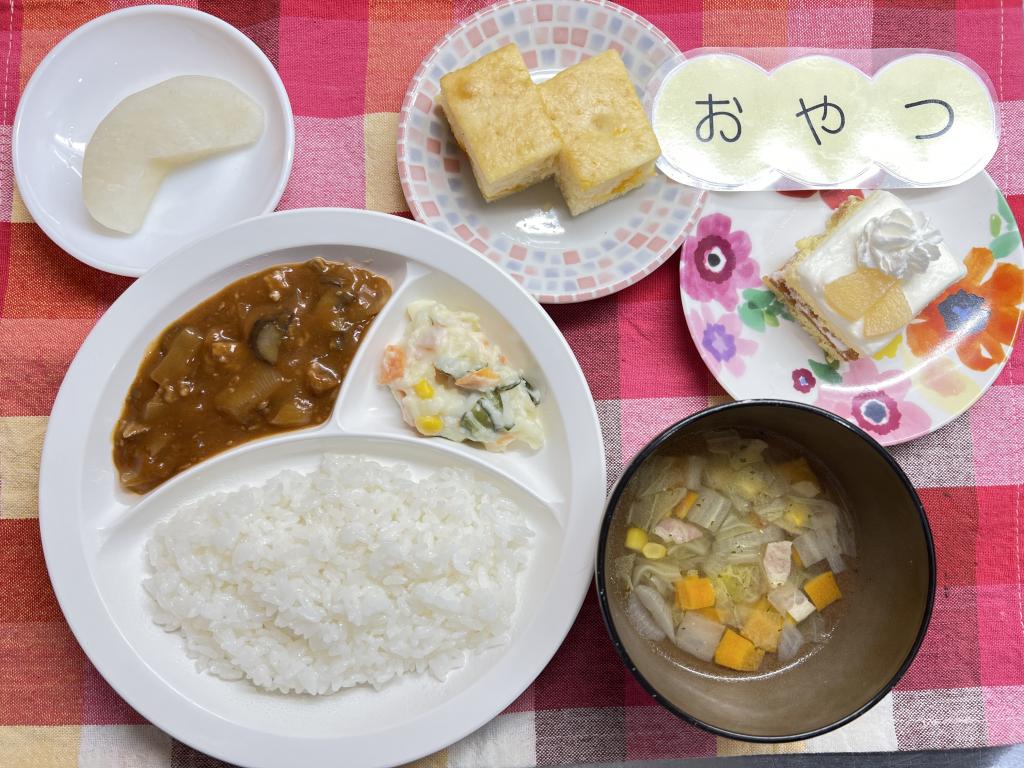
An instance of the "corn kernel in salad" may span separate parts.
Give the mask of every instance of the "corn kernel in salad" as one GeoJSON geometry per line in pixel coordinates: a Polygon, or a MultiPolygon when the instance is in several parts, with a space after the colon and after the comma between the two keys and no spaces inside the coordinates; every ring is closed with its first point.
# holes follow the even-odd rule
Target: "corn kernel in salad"
{"type": "Polygon", "coordinates": [[[439,416],[433,415],[420,416],[416,420],[416,427],[419,432],[425,435],[435,435],[440,434],[444,427],[443,421],[439,416]]]}

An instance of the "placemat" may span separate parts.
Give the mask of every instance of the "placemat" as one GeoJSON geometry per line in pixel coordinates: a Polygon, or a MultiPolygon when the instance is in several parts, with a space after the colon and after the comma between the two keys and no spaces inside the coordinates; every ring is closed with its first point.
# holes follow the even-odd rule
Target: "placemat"
{"type": "MultiPolygon", "coordinates": [[[[893,451],[920,491],[933,525],[938,555],[938,593],[930,632],[914,665],[892,694],[852,725],[813,740],[769,748],[720,739],[683,723],[657,706],[625,672],[607,639],[592,592],[562,649],[524,695],[481,731],[420,763],[425,766],[516,766],[788,751],[873,751],[958,748],[1024,742],[1024,527],[1020,513],[1024,480],[1024,356],[1017,354],[978,405],[944,429],[893,451]]],[[[10,0],[0,6],[0,62],[3,68],[0,145],[0,764],[3,768],[221,766],[146,723],[112,691],[85,658],[61,616],[46,575],[39,542],[36,487],[40,446],[52,401],[69,362],[98,317],[130,282],[90,269],[58,250],[31,221],[13,186],[9,135],[19,93],[42,56],[68,32],[97,15],[132,3],[59,0],[10,0]]],[[[190,5],[224,18],[250,35],[278,67],[293,101],[297,139],[294,172],[280,207],[353,206],[407,215],[395,168],[397,111],[413,69],[442,33],[485,4],[474,0],[270,0],[201,2],[190,5]]],[[[989,168],[1019,220],[1024,209],[1024,33],[1021,4],[1004,0],[627,0],[625,4],[657,24],[682,49],[718,45],[838,47],[922,47],[960,51],[985,67],[1001,99],[1002,145],[989,168]]],[[[550,309],[587,374],[602,419],[611,479],[648,438],[679,417],[725,399],[693,348],[679,304],[677,257],[647,279],[612,298],[550,309]]]]}

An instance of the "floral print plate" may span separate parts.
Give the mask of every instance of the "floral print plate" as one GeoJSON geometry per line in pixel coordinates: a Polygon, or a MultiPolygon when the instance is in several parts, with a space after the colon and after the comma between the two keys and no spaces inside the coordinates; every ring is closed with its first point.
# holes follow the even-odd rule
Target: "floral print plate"
{"type": "Polygon", "coordinates": [[[792,255],[796,239],[822,231],[829,214],[850,195],[864,195],[859,189],[816,192],[711,193],[692,234],[683,241],[679,284],[685,316],[700,355],[723,387],[733,398],[782,398],[815,404],[854,422],[884,444],[901,443],[938,429],[968,409],[992,384],[1009,357],[1021,318],[1024,295],[1024,260],[1020,232],[1007,203],[987,173],[954,187],[898,192],[908,205],[927,214],[941,231],[952,252],[963,259],[968,275],[933,301],[892,343],[873,357],[842,364],[827,361],[821,350],[763,285],[760,277],[775,270],[792,255]]]}

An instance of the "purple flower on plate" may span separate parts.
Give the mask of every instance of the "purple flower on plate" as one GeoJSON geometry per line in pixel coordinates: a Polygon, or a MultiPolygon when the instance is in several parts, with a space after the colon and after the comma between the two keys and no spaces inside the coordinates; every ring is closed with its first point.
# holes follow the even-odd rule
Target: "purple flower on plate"
{"type": "Polygon", "coordinates": [[[742,375],[746,368],[743,358],[752,355],[758,346],[757,342],[742,337],[744,327],[735,314],[727,313],[719,318],[714,318],[706,304],[700,306],[699,313],[693,312],[688,316],[688,320],[704,361],[716,376],[724,367],[729,374],[736,376],[742,375]]]}
{"type": "Polygon", "coordinates": [[[722,323],[714,323],[705,327],[702,340],[702,346],[711,353],[716,360],[723,362],[730,360],[736,353],[736,338],[728,332],[722,323]]]}
{"type": "Polygon", "coordinates": [[[816,384],[816,378],[810,370],[805,368],[801,368],[793,371],[792,376],[793,385],[794,389],[802,393],[807,393],[811,391],[816,384]]]}
{"type": "Polygon", "coordinates": [[[749,236],[741,230],[731,231],[731,218],[723,214],[715,213],[703,218],[698,222],[695,235],[686,238],[683,245],[681,282],[684,290],[692,298],[700,302],[716,301],[728,310],[734,310],[739,302],[739,289],[761,285],[761,279],[757,262],[750,258],[751,244],[749,236]]]}

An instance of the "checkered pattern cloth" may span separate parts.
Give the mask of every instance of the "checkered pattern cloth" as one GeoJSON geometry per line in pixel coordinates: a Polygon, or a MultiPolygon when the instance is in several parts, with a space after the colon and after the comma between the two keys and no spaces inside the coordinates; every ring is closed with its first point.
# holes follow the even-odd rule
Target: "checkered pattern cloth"
{"type": "MultiPolygon", "coordinates": [[[[510,766],[784,751],[870,751],[968,747],[1024,742],[1024,522],[1021,505],[1024,465],[1024,356],[1017,354],[981,401],[945,429],[893,451],[921,492],[935,533],[939,586],[930,632],[914,664],[893,693],[852,725],[818,739],[776,747],[744,744],[712,736],[678,720],[655,704],[623,669],[608,640],[592,592],[561,650],[523,696],[478,733],[421,762],[430,766],[510,766]]],[[[48,413],[65,370],[90,328],[130,281],[90,269],[61,252],[31,221],[12,181],[9,134],[20,91],[44,54],[73,28],[121,5],[125,0],[11,0],[0,4],[0,64],[3,68],[0,146],[0,764],[3,768],[212,766],[216,763],[149,725],[113,692],[86,659],[60,613],[45,572],[37,523],[37,467],[48,413]]],[[[396,115],[412,71],[441,35],[482,5],[476,0],[199,0],[198,7],[236,25],[262,48],[278,68],[291,96],[296,122],[296,164],[280,207],[351,206],[403,214],[406,210],[395,167],[396,115]]],[[[701,46],[922,47],[963,52],[987,70],[1000,98],[1003,143],[989,168],[1019,219],[1024,209],[1024,35],[1020,2],[1002,0],[633,0],[625,3],[655,23],[683,50],[701,46]]],[[[677,258],[648,278],[614,297],[550,309],[582,365],[598,403],[612,479],[647,439],[678,418],[725,399],[692,346],[679,304],[677,258]]]]}

